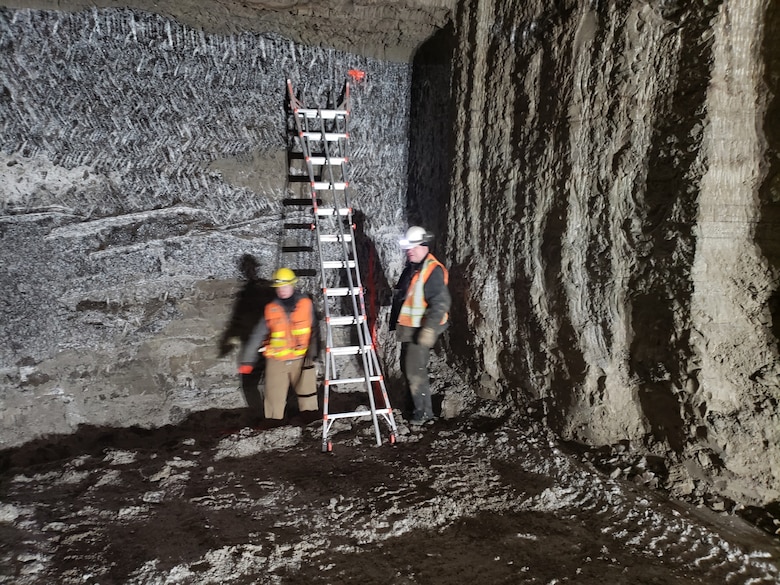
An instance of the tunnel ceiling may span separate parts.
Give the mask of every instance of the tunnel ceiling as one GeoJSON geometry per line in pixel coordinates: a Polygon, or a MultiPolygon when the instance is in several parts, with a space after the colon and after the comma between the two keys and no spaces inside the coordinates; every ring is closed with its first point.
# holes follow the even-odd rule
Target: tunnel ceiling
{"type": "Polygon", "coordinates": [[[449,21],[455,0],[410,0],[404,1],[382,0],[334,0],[329,2],[284,0],[205,1],[195,0],[140,0],[132,2],[69,0],[29,1],[4,2],[0,5],[10,8],[26,8],[42,10],[82,10],[92,8],[130,8],[147,11],[174,18],[186,25],[216,34],[228,34],[234,32],[276,33],[296,41],[310,45],[320,45],[372,57],[396,61],[408,61],[419,46],[449,21]]]}

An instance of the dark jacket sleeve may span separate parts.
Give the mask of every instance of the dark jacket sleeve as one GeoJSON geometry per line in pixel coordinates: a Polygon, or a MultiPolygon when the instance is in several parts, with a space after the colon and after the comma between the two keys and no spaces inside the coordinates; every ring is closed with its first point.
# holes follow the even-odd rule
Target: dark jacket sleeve
{"type": "Polygon", "coordinates": [[[408,289],[414,270],[411,265],[407,263],[393,291],[393,296],[391,306],[391,310],[389,318],[389,331],[395,330],[402,306],[405,300],[408,289]]]}
{"type": "Polygon", "coordinates": [[[442,325],[441,322],[445,315],[449,312],[451,305],[451,296],[448,287],[444,280],[444,273],[441,267],[437,266],[430,275],[424,285],[424,293],[426,301],[428,304],[423,320],[422,326],[432,328],[437,334],[441,334],[447,327],[448,323],[442,325]]]}
{"type": "Polygon", "coordinates": [[[305,358],[313,360],[319,356],[322,343],[320,331],[320,320],[313,298],[312,301],[312,313],[311,332],[309,344],[305,358]]]}
{"type": "Polygon", "coordinates": [[[243,349],[240,360],[240,364],[247,364],[254,365],[257,360],[259,350],[267,338],[269,333],[265,318],[263,316],[254,328],[243,349]]]}

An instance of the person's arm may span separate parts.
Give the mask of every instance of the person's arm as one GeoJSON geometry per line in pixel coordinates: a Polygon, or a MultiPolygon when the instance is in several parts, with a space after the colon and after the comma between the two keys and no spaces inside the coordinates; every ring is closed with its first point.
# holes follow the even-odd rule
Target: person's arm
{"type": "Polygon", "coordinates": [[[451,306],[451,297],[444,279],[443,270],[437,266],[430,275],[424,286],[424,290],[427,306],[421,325],[416,334],[415,343],[425,347],[432,348],[435,344],[439,335],[443,332],[447,325],[442,323],[451,306]]]}
{"type": "Polygon", "coordinates": [[[404,270],[401,275],[396,286],[393,290],[393,295],[389,320],[389,331],[395,330],[402,306],[405,300],[410,282],[414,271],[409,263],[407,263],[404,270]]]}
{"type": "Polygon", "coordinates": [[[254,328],[245,346],[241,357],[239,369],[241,373],[250,373],[254,366],[257,360],[257,355],[259,350],[264,343],[269,333],[265,318],[262,318],[254,328]],[[248,367],[250,371],[246,371],[248,367]]]}

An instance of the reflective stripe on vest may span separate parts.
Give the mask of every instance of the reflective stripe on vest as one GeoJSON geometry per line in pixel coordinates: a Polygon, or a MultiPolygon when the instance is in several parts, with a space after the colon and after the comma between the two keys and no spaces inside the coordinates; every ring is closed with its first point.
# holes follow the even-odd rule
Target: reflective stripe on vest
{"type": "MultiPolygon", "coordinates": [[[[433,271],[436,267],[441,267],[443,272],[445,285],[448,284],[448,272],[444,266],[437,260],[433,256],[429,254],[424,261],[420,270],[414,274],[410,282],[405,300],[401,308],[398,320],[398,324],[404,326],[417,328],[421,326],[422,320],[428,305],[427,301],[424,294],[424,286],[433,271]]],[[[440,326],[447,322],[448,314],[445,314],[440,323],[440,326]]]]}
{"type": "Polygon", "coordinates": [[[306,354],[311,336],[312,328],[312,303],[309,298],[303,297],[297,303],[293,311],[289,315],[279,301],[273,301],[267,304],[265,310],[265,320],[270,333],[265,353],[266,358],[282,360],[301,358],[306,354]]]}

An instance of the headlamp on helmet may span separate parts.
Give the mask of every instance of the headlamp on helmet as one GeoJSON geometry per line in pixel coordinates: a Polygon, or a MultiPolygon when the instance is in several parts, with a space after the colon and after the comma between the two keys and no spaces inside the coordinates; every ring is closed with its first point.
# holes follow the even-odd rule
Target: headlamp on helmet
{"type": "Polygon", "coordinates": [[[402,249],[406,250],[414,248],[421,245],[428,246],[433,237],[433,235],[429,233],[423,228],[419,226],[410,226],[406,232],[404,237],[398,241],[402,249]]]}

